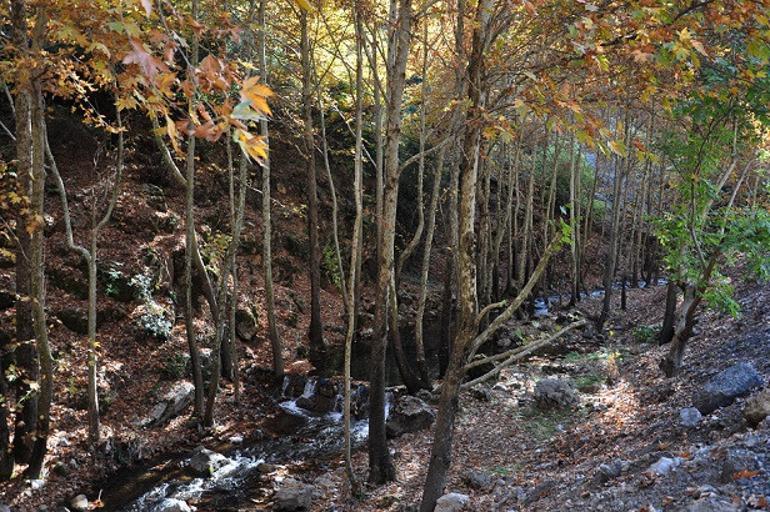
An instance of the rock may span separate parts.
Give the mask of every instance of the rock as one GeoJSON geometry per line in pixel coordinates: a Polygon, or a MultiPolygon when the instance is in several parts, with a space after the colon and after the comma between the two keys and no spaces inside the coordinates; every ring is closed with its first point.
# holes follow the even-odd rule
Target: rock
{"type": "Polygon", "coordinates": [[[323,415],[328,413],[334,411],[337,405],[337,398],[339,394],[339,388],[337,382],[326,378],[318,378],[318,380],[309,382],[302,395],[296,401],[297,406],[318,415],[323,415]]]}
{"type": "Polygon", "coordinates": [[[122,264],[117,262],[112,262],[99,267],[98,272],[98,278],[107,295],[118,301],[128,303],[141,298],[143,290],[139,280],[136,280],[122,270],[122,264]]]}
{"type": "Polygon", "coordinates": [[[255,318],[251,311],[241,308],[236,311],[236,333],[239,338],[244,341],[249,341],[257,334],[257,323],[255,318]]]}
{"type": "Polygon", "coordinates": [[[12,509],[7,505],[3,503],[0,503],[0,512],[12,512],[12,509]]]}
{"type": "Polygon", "coordinates": [[[43,488],[45,484],[45,481],[41,479],[33,479],[29,481],[29,484],[32,490],[39,490],[43,488]]]}
{"type": "Polygon", "coordinates": [[[57,317],[65,327],[76,334],[87,335],[88,331],[88,320],[86,311],[70,308],[65,308],[55,313],[57,317]]]}
{"type": "Polygon", "coordinates": [[[194,385],[187,381],[181,381],[173,386],[161,399],[150,412],[150,416],[146,422],[151,425],[161,424],[178,415],[188,407],[192,402],[194,394],[194,385]]]}
{"type": "Polygon", "coordinates": [[[466,484],[473,489],[480,490],[484,490],[488,489],[492,486],[493,482],[492,476],[482,471],[472,469],[465,472],[463,479],[466,484]]]}
{"type": "Polygon", "coordinates": [[[712,497],[708,497],[706,498],[702,498],[694,502],[687,508],[687,512],[738,512],[742,509],[736,507],[730,502],[723,499],[712,497]]]}
{"type": "Polygon", "coordinates": [[[239,445],[243,444],[244,440],[243,436],[241,435],[235,435],[228,438],[228,442],[231,444],[235,445],[239,445]]]}
{"type": "Polygon", "coordinates": [[[426,389],[419,389],[415,395],[416,396],[422,400],[428,403],[432,402],[435,398],[431,391],[426,389]]]}
{"type": "Polygon", "coordinates": [[[763,383],[762,378],[751,363],[741,362],[730,367],[711,378],[697,395],[694,401],[697,409],[704,415],[709,414],[717,409],[731,404],[738,398],[748,395],[752,390],[761,387],[763,383]]]}
{"type": "Polygon", "coordinates": [[[209,450],[202,446],[198,446],[194,451],[189,461],[189,467],[200,476],[209,477],[228,462],[228,458],[216,452],[209,450]]]}
{"type": "Polygon", "coordinates": [[[81,494],[73,498],[70,502],[70,506],[73,510],[78,511],[84,511],[89,510],[89,502],[86,496],[81,494]]]}
{"type": "Polygon", "coordinates": [[[689,428],[695,427],[699,424],[703,417],[701,413],[697,408],[692,407],[688,407],[680,410],[679,415],[679,423],[683,426],[689,428]]]}
{"type": "Polygon", "coordinates": [[[556,409],[572,407],[578,403],[579,398],[572,384],[568,379],[558,378],[546,378],[537,382],[534,389],[533,399],[538,409],[546,411],[556,409]]]}
{"type": "Polygon", "coordinates": [[[468,495],[453,492],[444,495],[437,500],[434,512],[459,512],[466,509],[469,503],[470,499],[468,495]]]}
{"type": "Polygon", "coordinates": [[[726,484],[740,478],[741,473],[759,471],[761,468],[756,456],[752,451],[741,448],[731,448],[727,450],[722,459],[722,467],[720,473],[720,482],[726,484]]]}
{"type": "Polygon", "coordinates": [[[276,492],[273,498],[273,510],[285,512],[306,511],[310,509],[314,488],[310,485],[306,484],[293,479],[287,479],[282,482],[280,487],[276,492]]]}
{"type": "Polygon", "coordinates": [[[152,512],[192,512],[192,508],[184,501],[178,499],[170,498],[165,498],[154,506],[152,509],[152,512]]]}
{"type": "Polygon", "coordinates": [[[595,475],[595,481],[599,483],[605,483],[619,477],[628,464],[626,461],[617,460],[607,463],[600,464],[595,475]]]}
{"type": "Polygon", "coordinates": [[[427,428],[432,424],[435,419],[435,412],[429,405],[422,400],[414,396],[406,395],[399,398],[392,407],[386,423],[386,432],[389,438],[398,437],[406,433],[416,432],[427,428]]]}
{"type": "Polygon", "coordinates": [[[649,467],[648,471],[660,476],[666,475],[672,471],[680,465],[683,461],[683,459],[679,457],[675,457],[671,458],[667,457],[661,457],[657,462],[653,464],[649,467]]]}
{"type": "Polygon", "coordinates": [[[478,386],[470,389],[470,393],[476,400],[484,402],[490,402],[493,397],[491,390],[488,386],[478,386]]]}
{"type": "Polygon", "coordinates": [[[263,462],[257,466],[257,470],[262,474],[266,474],[274,472],[276,470],[276,466],[272,464],[263,462]]]}
{"type": "Polygon", "coordinates": [[[770,388],[767,388],[753,395],[747,400],[743,413],[743,415],[746,420],[751,426],[755,427],[761,423],[770,413],[770,388]]]}

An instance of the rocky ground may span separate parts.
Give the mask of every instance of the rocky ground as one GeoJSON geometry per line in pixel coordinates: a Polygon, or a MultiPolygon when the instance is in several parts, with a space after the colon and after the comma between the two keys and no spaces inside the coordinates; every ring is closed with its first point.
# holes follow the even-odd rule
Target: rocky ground
{"type": "MultiPolygon", "coordinates": [[[[687,353],[684,371],[677,379],[664,379],[656,364],[666,349],[651,343],[650,328],[658,324],[665,291],[663,287],[630,291],[628,314],[616,314],[605,338],[588,331],[564,340],[558,354],[538,357],[504,371],[499,381],[490,388],[473,389],[463,394],[448,490],[469,497],[464,509],[461,498],[451,499],[452,507],[440,510],[520,511],[528,510],[683,511],[735,511],[770,509],[770,425],[760,417],[770,412],[767,392],[761,390],[770,375],[770,322],[766,315],[770,302],[770,288],[751,283],[736,291],[744,312],[738,320],[713,311],[704,315],[687,353]],[[550,407],[560,400],[565,407],[550,407]]],[[[409,511],[418,502],[430,448],[428,431],[404,435],[392,444],[399,477],[395,483],[368,491],[363,502],[343,497],[343,473],[339,468],[319,477],[327,490],[315,503],[312,510],[409,511]]],[[[356,453],[355,462],[361,478],[365,477],[366,453],[356,453]]],[[[598,302],[587,302],[580,308],[590,312],[598,308],[598,302]]],[[[550,320],[536,322],[538,329],[550,320]]]]}

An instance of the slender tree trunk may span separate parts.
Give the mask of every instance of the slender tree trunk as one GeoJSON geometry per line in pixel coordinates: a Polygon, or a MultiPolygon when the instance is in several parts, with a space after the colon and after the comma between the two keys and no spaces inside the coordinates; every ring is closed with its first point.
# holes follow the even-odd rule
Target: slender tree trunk
{"type": "MultiPolygon", "coordinates": [[[[450,466],[454,423],[457,406],[459,387],[464,376],[465,352],[467,344],[475,337],[478,327],[476,285],[476,267],[474,262],[476,193],[481,137],[481,123],[477,122],[466,127],[461,160],[462,175],[460,189],[458,242],[457,251],[458,315],[457,330],[447,370],[442,387],[429,466],[420,507],[421,512],[432,512],[439,497],[443,494],[448,470],[450,466]]],[[[484,108],[482,89],[484,56],[489,37],[488,33],[491,14],[491,0],[480,0],[477,9],[467,75],[468,79],[469,119],[477,120],[484,108]]]]}
{"type": "MultiPolygon", "coordinates": [[[[270,340],[273,360],[273,372],[277,379],[283,378],[284,370],[282,343],[278,331],[276,319],[272,269],[272,231],[271,208],[271,168],[270,151],[262,163],[262,187],[263,259],[263,272],[265,291],[268,326],[268,336],[270,340]]],[[[267,0],[260,0],[259,13],[258,51],[260,62],[260,72],[262,83],[268,84],[268,74],[266,54],[266,6],[267,0]]],[[[266,144],[269,149],[269,131],[267,119],[263,118],[260,122],[260,130],[266,144]]]]}
{"type": "MultiPolygon", "coordinates": [[[[30,383],[39,381],[39,368],[33,324],[31,280],[32,282],[31,237],[28,230],[31,220],[28,214],[20,214],[17,218],[16,234],[18,241],[16,256],[16,291],[18,298],[15,307],[16,348],[14,354],[15,362],[20,374],[15,383],[16,397],[27,397],[15,417],[13,453],[11,452],[4,437],[0,436],[0,478],[9,478],[14,466],[14,458],[21,463],[28,462],[32,451],[38,414],[38,394],[31,389],[30,383]]],[[[15,108],[16,142],[16,164],[19,195],[32,202],[32,152],[33,148],[32,119],[32,85],[28,80],[16,84],[15,108]]],[[[27,8],[25,0],[14,0],[11,4],[14,43],[19,51],[26,51],[29,47],[27,35],[27,8]]],[[[5,401],[0,406],[5,415],[7,405],[5,401]]],[[[5,371],[0,379],[6,380],[5,371]]]]}
{"type": "MultiPolygon", "coordinates": [[[[612,293],[612,285],[615,273],[616,259],[618,244],[620,217],[620,205],[626,168],[629,166],[629,158],[624,158],[622,166],[616,164],[614,180],[613,203],[611,220],[610,237],[604,276],[603,282],[604,290],[604,295],[602,309],[597,324],[599,331],[603,330],[604,324],[609,316],[612,293]]],[[[625,121],[625,133],[624,140],[628,143],[630,135],[629,118],[628,110],[626,110],[625,121]]]]}
{"type": "MultiPolygon", "coordinates": [[[[33,325],[40,366],[40,389],[38,397],[38,419],[34,436],[34,443],[26,473],[31,478],[39,478],[42,473],[50,428],[50,412],[53,395],[53,360],[49,346],[45,306],[46,296],[43,225],[39,225],[32,235],[30,244],[31,258],[31,289],[33,325]]],[[[32,84],[31,122],[32,144],[32,179],[31,212],[39,219],[44,218],[45,180],[46,174],[44,166],[45,128],[44,118],[45,112],[43,101],[42,86],[38,78],[32,84]]],[[[36,15],[36,28],[33,37],[33,51],[40,51],[43,46],[43,32],[47,22],[47,16],[44,7],[38,7],[36,15]]]]}
{"type": "Polygon", "coordinates": [[[387,445],[385,433],[385,358],[387,342],[388,307],[391,302],[387,296],[394,271],[394,253],[399,175],[399,146],[401,131],[401,107],[405,83],[405,73],[411,39],[412,11],[411,0],[391,0],[392,27],[388,51],[388,74],[386,136],[384,162],[384,180],[381,248],[378,265],[378,278],[376,286],[375,317],[375,338],[371,344],[369,459],[370,470],[369,477],[371,482],[380,484],[395,479],[395,470],[387,445]]]}
{"type": "Polygon", "coordinates": [[[306,157],[308,207],[307,211],[310,248],[311,313],[309,332],[309,337],[311,352],[315,358],[320,357],[324,349],[323,328],[321,315],[320,294],[320,252],[318,226],[318,211],[317,184],[315,158],[315,149],[312,113],[312,87],[313,73],[310,54],[311,50],[308,32],[308,13],[304,10],[300,11],[301,39],[302,85],[303,119],[303,136],[305,145],[306,157]]]}
{"type": "MultiPolygon", "coordinates": [[[[203,419],[204,409],[204,386],[199,351],[195,332],[192,290],[193,270],[193,254],[195,250],[196,240],[194,213],[195,157],[195,136],[191,134],[188,138],[188,143],[186,159],[186,192],[185,215],[186,240],[185,251],[185,275],[184,279],[185,293],[185,323],[187,335],[188,347],[190,353],[195,391],[194,398],[194,413],[199,419],[203,419]]],[[[199,45],[199,36],[193,31],[191,51],[190,74],[194,89],[189,99],[189,111],[193,112],[196,106],[195,69],[198,65],[199,45]]],[[[198,0],[193,0],[191,6],[191,15],[195,21],[198,17],[198,0]]],[[[217,351],[213,356],[218,360],[220,355],[217,351]]],[[[215,319],[218,315],[212,310],[212,315],[215,319]]]]}
{"type": "Polygon", "coordinates": [[[354,12],[356,60],[355,105],[355,144],[354,167],[354,196],[356,213],[351,244],[351,251],[349,287],[349,303],[353,306],[348,310],[347,329],[345,341],[344,366],[344,402],[343,406],[344,436],[344,454],[346,474],[353,496],[360,493],[352,464],[351,413],[351,371],[352,345],[355,334],[356,322],[357,286],[358,274],[360,267],[362,230],[363,226],[363,163],[362,159],[363,139],[363,69],[362,42],[363,32],[360,7],[357,3],[354,12]]]}

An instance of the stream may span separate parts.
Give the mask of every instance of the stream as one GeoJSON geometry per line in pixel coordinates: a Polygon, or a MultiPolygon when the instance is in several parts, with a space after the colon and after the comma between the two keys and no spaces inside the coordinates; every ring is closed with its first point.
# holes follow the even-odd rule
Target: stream
{"type": "MultiPolygon", "coordinates": [[[[191,453],[168,456],[139,468],[127,468],[119,471],[106,482],[102,500],[105,512],[159,512],[185,510],[169,507],[173,500],[179,500],[196,507],[199,512],[237,510],[244,505],[258,503],[263,496],[265,502],[272,492],[272,480],[263,477],[270,465],[283,465],[306,462],[319,465],[341,452],[343,446],[342,401],[337,382],[327,378],[293,375],[285,377],[277,402],[277,414],[267,426],[275,436],[266,435],[250,444],[236,447],[228,445],[217,451],[226,457],[207,478],[197,476],[190,468],[191,453]]],[[[352,397],[352,434],[354,449],[364,445],[368,434],[368,388],[362,385],[354,386],[352,397]]],[[[386,403],[386,418],[394,395],[389,392],[386,403]]]]}

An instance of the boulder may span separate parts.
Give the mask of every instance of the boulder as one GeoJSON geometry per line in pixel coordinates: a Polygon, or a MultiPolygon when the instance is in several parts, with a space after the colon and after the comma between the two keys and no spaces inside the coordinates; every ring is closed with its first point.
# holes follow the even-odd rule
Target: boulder
{"type": "Polygon", "coordinates": [[[273,511],[284,512],[306,511],[310,509],[314,489],[311,485],[292,479],[285,479],[273,497],[273,511]]]}
{"type": "Polygon", "coordinates": [[[189,466],[194,472],[200,476],[209,477],[228,462],[228,458],[216,452],[209,450],[202,446],[198,446],[193,452],[189,462],[189,466]]]}
{"type": "Polygon", "coordinates": [[[253,314],[248,309],[239,308],[236,312],[235,320],[236,322],[236,333],[239,338],[244,341],[249,341],[257,334],[257,323],[253,314]]]}
{"type": "Polygon", "coordinates": [[[694,428],[699,424],[703,417],[700,411],[697,408],[691,407],[680,409],[679,416],[679,422],[681,426],[688,428],[694,428]]]}
{"type": "Polygon", "coordinates": [[[579,401],[578,395],[570,380],[561,378],[546,378],[537,382],[534,389],[533,398],[538,409],[545,411],[556,409],[566,408],[575,406],[579,401]]]}
{"type": "Polygon", "coordinates": [[[605,483],[619,477],[628,466],[628,461],[617,460],[606,463],[600,464],[594,477],[596,482],[601,483],[605,483]]]}
{"type": "Polygon", "coordinates": [[[492,476],[482,471],[472,469],[465,472],[463,476],[463,480],[470,488],[478,490],[484,490],[488,489],[492,486],[493,482],[492,476]]]}
{"type": "Polygon", "coordinates": [[[743,415],[746,420],[751,426],[755,427],[761,423],[770,413],[770,388],[767,388],[753,395],[747,400],[743,413],[743,415]]]}
{"type": "Polygon", "coordinates": [[[434,512],[459,512],[466,509],[469,503],[470,499],[468,495],[452,492],[441,497],[437,500],[434,512]]]}
{"type": "Polygon", "coordinates": [[[339,393],[338,383],[328,378],[319,378],[314,384],[306,386],[305,390],[302,395],[296,401],[297,406],[318,415],[323,415],[334,411],[337,405],[337,400],[339,393]]]}
{"type": "Polygon", "coordinates": [[[696,396],[694,402],[697,409],[704,415],[709,414],[717,409],[731,404],[739,397],[747,396],[751,391],[763,385],[762,378],[751,363],[741,362],[730,367],[710,379],[696,396]]]}
{"type": "Polygon", "coordinates": [[[386,423],[386,432],[389,438],[398,437],[406,433],[416,432],[428,428],[433,422],[436,416],[434,410],[425,402],[419,398],[410,395],[406,395],[399,398],[392,407],[386,423]]]}
{"type": "Polygon", "coordinates": [[[88,500],[86,496],[81,493],[73,498],[70,502],[70,506],[72,510],[77,511],[84,511],[89,510],[90,505],[88,500]]]}
{"type": "Polygon", "coordinates": [[[152,512],[192,512],[192,508],[184,501],[178,499],[172,498],[165,498],[159,502],[152,508],[152,512]]]}
{"type": "Polygon", "coordinates": [[[194,394],[194,385],[187,381],[182,381],[176,384],[163,395],[159,403],[154,406],[146,423],[153,425],[161,424],[180,414],[183,411],[192,403],[194,394]]]}

